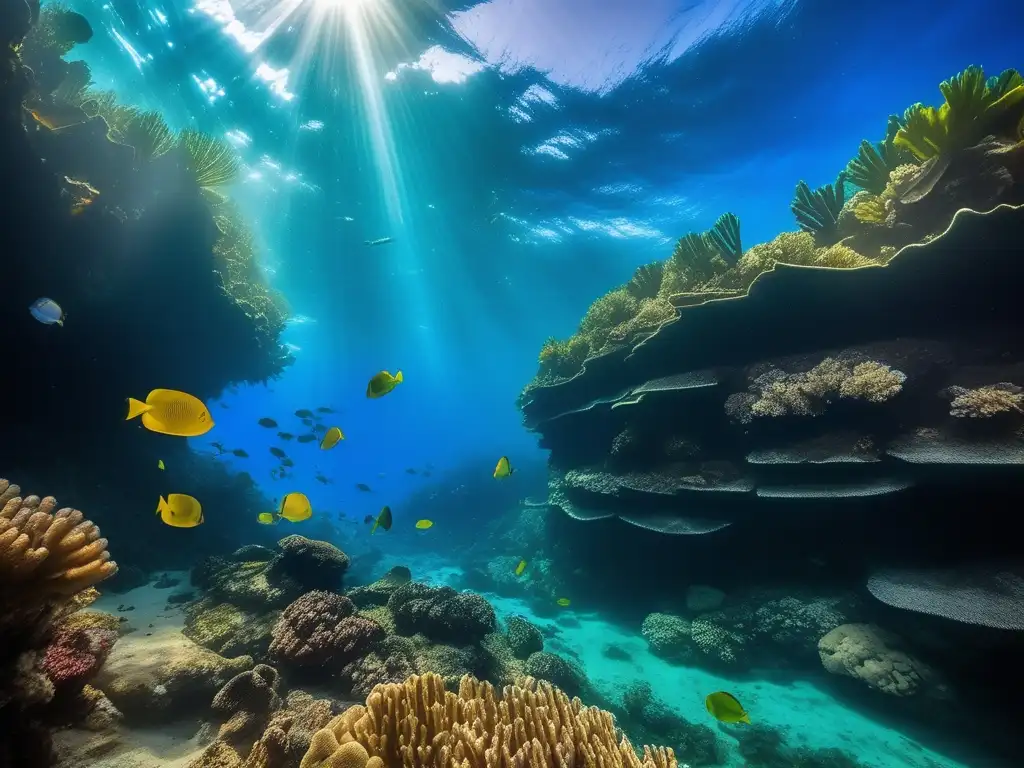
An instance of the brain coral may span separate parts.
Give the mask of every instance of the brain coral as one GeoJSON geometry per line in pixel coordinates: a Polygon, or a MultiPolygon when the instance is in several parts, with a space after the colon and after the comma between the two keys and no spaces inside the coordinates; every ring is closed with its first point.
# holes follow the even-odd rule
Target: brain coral
{"type": "Polygon", "coordinates": [[[333,593],[313,590],[292,602],[282,613],[272,633],[273,638],[269,649],[272,656],[283,662],[297,666],[324,666],[341,667],[366,653],[384,637],[384,630],[375,622],[362,616],[354,616],[355,608],[349,598],[333,593]]]}
{"type": "Polygon", "coordinates": [[[458,694],[446,691],[442,679],[430,673],[398,683],[376,687],[363,706],[354,706],[316,733],[299,768],[383,768],[490,768],[584,766],[601,766],[605,768],[678,768],[672,748],[644,747],[641,759],[625,736],[620,739],[611,714],[573,699],[549,685],[526,678],[521,686],[508,686],[500,691],[467,675],[461,680],[458,694]]]}
{"type": "Polygon", "coordinates": [[[493,608],[482,596],[471,593],[459,593],[449,587],[432,587],[421,583],[411,582],[397,589],[388,600],[388,607],[395,619],[397,629],[404,634],[420,632],[435,640],[460,644],[475,644],[496,628],[496,620],[493,608]]]}

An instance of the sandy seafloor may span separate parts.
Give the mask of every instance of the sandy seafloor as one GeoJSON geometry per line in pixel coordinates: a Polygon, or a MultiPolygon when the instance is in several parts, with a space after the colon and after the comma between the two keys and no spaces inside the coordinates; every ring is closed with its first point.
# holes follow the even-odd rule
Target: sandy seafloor
{"type": "MultiPolygon", "coordinates": [[[[602,620],[598,614],[573,605],[553,618],[536,616],[525,601],[484,593],[501,620],[513,614],[522,614],[546,632],[546,649],[578,660],[599,692],[611,700],[619,700],[625,687],[638,680],[649,681],[656,696],[689,721],[715,726],[704,708],[704,698],[710,691],[727,690],[741,700],[755,722],[784,728],[790,746],[838,747],[871,768],[974,768],[938,753],[913,739],[846,706],[812,684],[729,679],[696,668],[673,665],[651,654],[637,627],[623,627],[602,620]],[[603,648],[612,643],[627,651],[631,659],[625,662],[604,657],[603,648]]],[[[147,729],[123,728],[117,747],[107,753],[90,757],[82,764],[82,753],[61,768],[85,765],[101,768],[183,768],[204,749],[195,737],[201,723],[197,720],[147,729]]],[[[147,585],[122,594],[105,595],[91,607],[126,617],[135,631],[118,640],[138,647],[138,653],[159,653],[164,644],[182,642],[183,613],[180,608],[165,609],[167,597],[188,587],[188,572],[169,572],[182,581],[176,588],[160,589],[147,585]],[[118,613],[118,605],[134,605],[132,612],[118,613]]],[[[396,563],[409,566],[418,581],[457,585],[462,572],[433,556],[377,563],[377,577],[396,563]]],[[[68,747],[97,736],[67,730],[57,735],[58,748],[68,747]]],[[[742,768],[731,737],[720,728],[720,738],[731,747],[729,768],[742,768]]]]}

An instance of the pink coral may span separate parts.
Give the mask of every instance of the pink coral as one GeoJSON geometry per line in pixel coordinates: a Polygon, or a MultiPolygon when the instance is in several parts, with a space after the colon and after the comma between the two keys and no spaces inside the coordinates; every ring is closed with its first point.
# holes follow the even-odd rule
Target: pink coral
{"type": "Polygon", "coordinates": [[[119,634],[115,631],[94,627],[89,627],[59,631],[47,649],[41,666],[56,688],[77,688],[88,682],[100,669],[117,639],[119,634]]]}
{"type": "Polygon", "coordinates": [[[314,590],[302,596],[290,604],[283,612],[273,630],[270,651],[277,660],[299,666],[343,666],[364,655],[385,636],[384,629],[374,621],[354,615],[355,606],[347,597],[333,593],[314,590]]]}

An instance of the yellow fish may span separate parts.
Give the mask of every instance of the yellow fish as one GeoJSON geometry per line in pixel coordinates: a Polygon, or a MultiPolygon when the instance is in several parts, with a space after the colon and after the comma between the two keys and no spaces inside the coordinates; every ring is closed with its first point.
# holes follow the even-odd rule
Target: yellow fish
{"type": "Polygon", "coordinates": [[[162,459],[158,459],[158,464],[157,462],[158,469],[163,470],[165,470],[165,465],[162,459]]]}
{"type": "Polygon", "coordinates": [[[367,398],[379,398],[391,392],[398,384],[403,382],[403,374],[400,369],[393,377],[387,370],[382,370],[372,377],[369,382],[367,387],[366,394],[367,398]]]}
{"type": "Polygon", "coordinates": [[[725,723],[751,723],[749,716],[737,699],[728,693],[720,691],[711,694],[706,697],[705,703],[707,711],[718,720],[725,723]]]}
{"type": "Polygon", "coordinates": [[[380,527],[386,531],[391,529],[392,523],[392,513],[389,506],[384,506],[374,522],[374,524],[371,530],[371,535],[380,527]]]}
{"type": "Polygon", "coordinates": [[[160,496],[156,512],[164,523],[172,527],[187,528],[198,526],[204,522],[204,518],[200,502],[192,496],[181,494],[172,493],[165,498],[160,496]]]}
{"type": "Polygon", "coordinates": [[[128,420],[141,416],[143,426],[153,432],[182,437],[194,437],[204,434],[214,427],[214,422],[205,404],[197,398],[184,392],[166,389],[153,389],[144,402],[128,397],[128,420]]]}
{"type": "Polygon", "coordinates": [[[501,479],[509,477],[514,471],[510,464],[509,459],[503,455],[498,462],[493,473],[493,477],[497,479],[501,479]]]}
{"type": "Polygon", "coordinates": [[[296,523],[309,519],[312,515],[312,509],[310,501],[304,494],[297,492],[292,492],[285,495],[281,500],[278,511],[274,513],[259,513],[258,522],[265,524],[275,524],[278,520],[283,519],[296,523]]]}
{"type": "Polygon", "coordinates": [[[525,571],[527,567],[527,560],[521,560],[518,564],[515,569],[515,574],[517,577],[522,575],[525,571]]]}
{"type": "Polygon", "coordinates": [[[345,439],[345,437],[341,430],[335,426],[328,429],[321,441],[319,446],[321,450],[327,450],[334,447],[339,442],[345,439]]]}
{"type": "Polygon", "coordinates": [[[433,526],[433,522],[427,519],[423,519],[416,522],[415,526],[417,529],[424,530],[431,528],[433,526]]]}
{"type": "Polygon", "coordinates": [[[567,598],[563,597],[556,600],[557,605],[564,607],[568,607],[572,602],[567,598]]]}

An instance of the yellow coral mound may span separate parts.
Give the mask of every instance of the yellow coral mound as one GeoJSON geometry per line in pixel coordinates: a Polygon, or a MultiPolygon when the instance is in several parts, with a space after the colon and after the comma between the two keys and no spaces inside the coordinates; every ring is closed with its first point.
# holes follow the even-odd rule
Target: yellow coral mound
{"type": "Polygon", "coordinates": [[[595,707],[585,707],[578,698],[569,699],[564,692],[546,683],[527,678],[500,691],[467,675],[461,680],[458,694],[446,691],[441,676],[431,673],[409,678],[403,683],[376,686],[364,706],[354,706],[315,734],[299,768],[517,768],[551,768],[571,766],[582,768],[678,768],[671,748],[645,747],[641,760],[626,737],[618,739],[612,715],[595,707]]]}
{"type": "Polygon", "coordinates": [[[58,502],[52,497],[20,496],[20,488],[4,479],[0,480],[0,585],[26,584],[28,589],[45,594],[69,596],[88,588],[114,574],[117,569],[107,550],[107,540],[101,537],[97,526],[84,518],[80,511],[68,508],[55,511],[58,502]]]}

